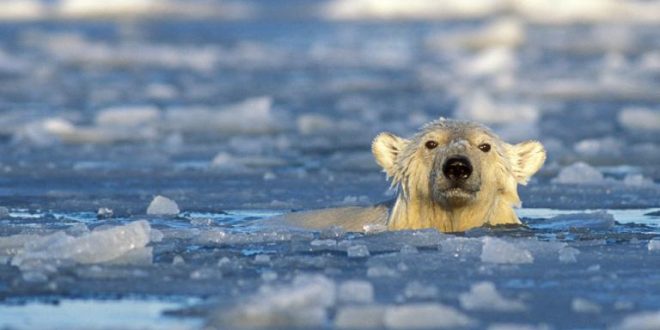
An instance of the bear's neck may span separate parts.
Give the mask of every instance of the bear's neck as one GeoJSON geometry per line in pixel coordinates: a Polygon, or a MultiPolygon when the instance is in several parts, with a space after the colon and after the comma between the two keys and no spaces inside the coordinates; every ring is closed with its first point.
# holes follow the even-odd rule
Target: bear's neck
{"type": "Polygon", "coordinates": [[[503,224],[521,224],[512,208],[511,204],[496,194],[485,204],[481,203],[457,208],[446,208],[425,198],[406,198],[400,193],[389,215],[388,230],[407,230],[433,228],[443,232],[461,232],[488,224],[496,225],[503,224]]]}

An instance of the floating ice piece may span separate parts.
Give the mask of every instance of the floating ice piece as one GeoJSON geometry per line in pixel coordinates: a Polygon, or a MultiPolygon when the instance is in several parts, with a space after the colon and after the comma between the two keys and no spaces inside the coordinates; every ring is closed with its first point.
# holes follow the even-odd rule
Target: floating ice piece
{"type": "Polygon", "coordinates": [[[124,225],[102,230],[95,230],[88,234],[78,237],[69,236],[60,231],[50,235],[44,236],[26,243],[23,250],[14,257],[12,264],[20,266],[27,261],[34,260],[48,261],[58,259],[64,259],[85,264],[107,262],[121,257],[134,250],[143,248],[149,243],[151,227],[147,221],[141,220],[124,225]]]}
{"type": "Polygon", "coordinates": [[[517,125],[533,123],[537,122],[540,116],[540,112],[537,107],[530,104],[524,104],[520,103],[516,104],[498,102],[485,92],[476,92],[468,94],[462,98],[459,106],[454,113],[455,118],[472,120],[488,124],[507,124],[511,123],[517,125]]]}
{"type": "Polygon", "coordinates": [[[488,310],[504,312],[514,312],[526,310],[526,306],[522,302],[514,300],[510,300],[503,297],[496,290],[495,285],[491,282],[482,282],[472,285],[470,291],[459,296],[459,300],[462,308],[468,310],[488,310]]]}
{"type": "Polygon", "coordinates": [[[98,209],[97,214],[97,219],[108,219],[113,217],[114,213],[112,209],[106,207],[102,207],[98,209]]]}
{"type": "Polygon", "coordinates": [[[626,129],[635,132],[639,130],[656,132],[654,131],[660,131],[660,109],[634,108],[624,108],[618,115],[618,122],[626,129]]]}
{"type": "Polygon", "coordinates": [[[498,238],[488,237],[482,238],[483,246],[481,256],[482,262],[504,264],[518,264],[533,263],[534,259],[531,253],[527,250],[498,238]]]}
{"type": "Polygon", "coordinates": [[[378,265],[374,266],[370,266],[367,270],[367,276],[370,277],[395,277],[399,276],[399,273],[395,270],[386,266],[378,265]]]}
{"type": "Polygon", "coordinates": [[[561,214],[550,218],[539,224],[537,228],[545,228],[557,230],[582,229],[595,230],[609,230],[615,225],[616,221],[613,215],[605,211],[594,211],[596,212],[584,213],[577,213],[561,214]]]}
{"type": "Polygon", "coordinates": [[[621,154],[622,150],[624,149],[624,145],[621,140],[610,137],[598,139],[587,139],[580,141],[575,144],[573,148],[575,152],[582,156],[589,156],[593,157],[604,156],[615,157],[621,154]]]}
{"type": "MultiPolygon", "coordinates": [[[[461,73],[470,76],[489,76],[504,73],[512,72],[517,67],[517,59],[512,49],[501,47],[484,50],[478,53],[473,57],[468,59],[459,66],[461,73]]],[[[500,113],[503,108],[498,109],[500,110],[491,114],[491,117],[495,117],[496,113],[500,113]]],[[[525,111],[520,114],[525,116],[525,111]]]]}
{"type": "Polygon", "coordinates": [[[339,285],[337,295],[338,300],[343,303],[357,303],[366,304],[374,302],[374,290],[373,286],[370,282],[361,280],[351,280],[343,282],[339,285]]]}
{"type": "Polygon", "coordinates": [[[626,316],[620,324],[613,329],[622,330],[656,330],[660,328],[660,311],[656,311],[654,312],[646,312],[638,313],[626,316]]]}
{"type": "Polygon", "coordinates": [[[342,307],[338,309],[334,322],[335,327],[342,329],[379,329],[384,328],[384,318],[386,310],[385,306],[375,305],[358,306],[350,305],[352,306],[342,307]]]}
{"type": "Polygon", "coordinates": [[[573,263],[577,262],[577,257],[580,253],[580,251],[574,248],[567,246],[559,250],[558,258],[560,262],[565,263],[573,263]]]}
{"type": "Polygon", "coordinates": [[[264,254],[260,254],[255,256],[254,260],[256,264],[269,264],[271,261],[271,259],[269,255],[264,254]]]}
{"type": "Polygon", "coordinates": [[[601,184],[605,182],[603,175],[600,171],[583,162],[577,162],[562,169],[559,173],[557,177],[551,181],[555,183],[566,184],[601,184]]]}
{"type": "Polygon", "coordinates": [[[292,284],[278,287],[266,286],[261,287],[258,293],[248,299],[242,304],[227,313],[222,310],[212,317],[211,323],[215,325],[233,326],[255,328],[321,327],[327,320],[327,309],[335,304],[336,298],[336,286],[333,281],[322,275],[301,275],[294,278],[292,284]]]}
{"type": "Polygon", "coordinates": [[[654,181],[650,178],[645,177],[641,174],[629,174],[625,176],[623,180],[623,184],[627,186],[642,187],[651,187],[655,185],[654,181]]]}
{"type": "Polygon", "coordinates": [[[601,306],[595,303],[585,299],[581,298],[574,298],[571,303],[571,307],[574,312],[579,313],[597,314],[601,312],[602,308],[601,306]]]}
{"type": "Polygon", "coordinates": [[[533,325],[528,324],[506,323],[497,323],[489,325],[488,330],[551,330],[551,327],[545,324],[533,325]]]}
{"type": "Polygon", "coordinates": [[[360,244],[358,245],[354,245],[347,248],[347,256],[350,258],[364,258],[369,256],[370,254],[368,248],[364,245],[360,244]]]}
{"type": "Polygon", "coordinates": [[[172,200],[166,197],[158,195],[152,201],[149,205],[147,209],[147,215],[178,215],[180,212],[178,205],[172,200]]]}
{"type": "Polygon", "coordinates": [[[265,96],[261,97],[250,98],[238,103],[226,106],[220,109],[200,108],[176,108],[168,109],[165,114],[165,126],[171,130],[195,133],[211,133],[219,135],[244,134],[264,134],[277,132],[282,129],[281,123],[276,119],[272,109],[272,101],[271,97],[265,96]]]}
{"type": "Polygon", "coordinates": [[[341,20],[368,19],[420,19],[443,18],[471,18],[482,17],[494,12],[503,4],[501,1],[485,0],[476,0],[467,2],[458,0],[439,1],[427,0],[414,0],[403,2],[395,0],[335,0],[328,3],[321,12],[326,19],[341,20]]]}
{"type": "Polygon", "coordinates": [[[660,251],[660,238],[654,238],[650,240],[649,241],[648,246],[648,250],[651,251],[660,251]]]}
{"type": "Polygon", "coordinates": [[[245,172],[253,168],[263,168],[281,166],[286,164],[285,160],[273,157],[251,156],[236,156],[225,152],[221,152],[215,156],[211,163],[212,168],[236,172],[245,172]]]}
{"type": "Polygon", "coordinates": [[[442,249],[442,252],[457,258],[463,258],[470,257],[479,256],[482,249],[482,241],[478,239],[461,237],[451,237],[447,239],[440,242],[440,245],[442,249]]]}
{"type": "Polygon", "coordinates": [[[97,125],[102,126],[118,126],[133,127],[148,124],[157,124],[160,114],[159,110],[154,106],[126,106],[122,107],[114,107],[101,110],[97,115],[95,120],[97,125]]]}
{"type": "Polygon", "coordinates": [[[470,318],[451,307],[435,303],[421,303],[419,304],[412,304],[400,306],[392,306],[387,308],[384,320],[384,323],[387,328],[394,329],[453,328],[465,327],[475,323],[470,318]]]}
{"type": "Polygon", "coordinates": [[[438,294],[439,294],[438,289],[435,285],[423,284],[417,281],[413,281],[408,283],[404,289],[404,296],[408,299],[432,299],[437,298],[438,294]]]}

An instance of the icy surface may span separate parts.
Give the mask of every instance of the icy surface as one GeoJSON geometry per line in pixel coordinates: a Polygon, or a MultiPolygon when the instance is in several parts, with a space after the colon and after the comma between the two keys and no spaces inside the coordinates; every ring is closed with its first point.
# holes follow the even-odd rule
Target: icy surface
{"type": "MultiPolygon", "coordinates": [[[[658,136],[660,49],[657,1],[359,0],[296,1],[152,0],[101,2],[32,0],[0,2],[0,146],[0,328],[10,327],[9,308],[37,323],[44,315],[88,315],[98,321],[108,317],[87,312],[79,302],[112,301],[130,312],[131,298],[176,303],[146,316],[135,307],[136,327],[179,328],[177,321],[194,321],[192,328],[234,328],[240,325],[325,328],[458,327],[485,329],[657,328],[660,294],[657,271],[660,260],[660,143],[658,136]],[[338,228],[309,232],[271,224],[266,218],[284,213],[339,206],[363,206],[390,201],[395,195],[369,151],[373,137],[382,130],[408,137],[422,124],[442,116],[481,120],[510,143],[539,139],[549,152],[545,166],[519,192],[524,208],[515,210],[526,226],[517,228],[482,228],[450,235],[431,230],[388,232],[383,224],[367,225],[364,233],[349,233],[338,228]],[[33,304],[48,309],[35,314],[33,304]]],[[[51,318],[55,328],[72,328],[68,320],[51,318]]]]}
{"type": "Polygon", "coordinates": [[[481,255],[481,261],[487,263],[510,264],[521,264],[532,263],[534,259],[533,255],[526,249],[509,242],[496,238],[487,237],[483,239],[483,249],[481,255]]]}
{"type": "Polygon", "coordinates": [[[176,215],[180,213],[180,210],[176,202],[166,197],[162,196],[156,196],[149,205],[147,209],[147,214],[152,215],[176,215]]]}

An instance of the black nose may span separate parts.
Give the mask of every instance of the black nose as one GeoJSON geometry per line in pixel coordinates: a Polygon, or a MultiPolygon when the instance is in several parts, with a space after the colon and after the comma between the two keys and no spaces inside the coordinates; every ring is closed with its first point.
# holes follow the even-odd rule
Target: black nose
{"type": "Polygon", "coordinates": [[[448,159],[444,164],[442,169],[445,177],[452,181],[465,180],[469,178],[471,174],[473,169],[471,164],[469,160],[465,157],[461,156],[455,156],[448,159]]]}

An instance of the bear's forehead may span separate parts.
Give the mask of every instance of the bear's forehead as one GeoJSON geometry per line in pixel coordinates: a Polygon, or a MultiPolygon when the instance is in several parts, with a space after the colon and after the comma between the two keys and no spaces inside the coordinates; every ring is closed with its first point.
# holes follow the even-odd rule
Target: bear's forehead
{"type": "Polygon", "coordinates": [[[431,133],[450,134],[456,136],[465,136],[465,137],[477,134],[483,134],[495,137],[495,135],[486,127],[478,123],[467,121],[444,119],[440,119],[427,124],[428,125],[423,126],[419,133],[419,137],[431,133]]]}

